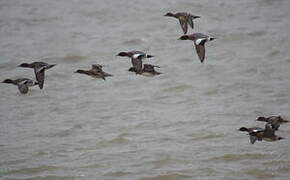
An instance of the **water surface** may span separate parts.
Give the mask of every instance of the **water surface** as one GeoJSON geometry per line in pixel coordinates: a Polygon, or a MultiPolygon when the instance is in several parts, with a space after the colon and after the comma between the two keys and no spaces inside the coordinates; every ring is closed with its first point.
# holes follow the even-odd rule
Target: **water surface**
{"type": "Polygon", "coordinates": [[[264,126],[254,120],[259,116],[281,115],[289,120],[290,90],[289,12],[290,0],[255,0],[233,1],[229,0],[203,1],[169,0],[165,1],[149,0],[145,1],[137,0],[104,1],[100,0],[63,0],[57,1],[41,0],[1,0],[0,5],[0,78],[34,77],[33,70],[15,67],[20,63],[41,60],[58,65],[47,71],[44,89],[32,88],[28,95],[21,95],[13,85],[0,84],[0,179],[65,180],[69,179],[140,180],[153,180],[232,179],[236,180],[249,179],[289,179],[290,157],[289,144],[290,128],[288,124],[282,126],[277,134],[287,139],[275,143],[261,142],[251,145],[246,134],[236,131],[240,126],[264,126]],[[202,17],[196,21],[195,31],[215,36],[217,40],[207,43],[206,61],[202,65],[197,58],[192,42],[176,40],[183,34],[178,21],[162,15],[170,11],[187,11],[202,17]],[[164,74],[153,78],[138,76],[126,71],[130,65],[130,60],[114,56],[119,52],[132,49],[142,50],[156,56],[151,63],[159,65],[164,74]],[[115,75],[105,81],[73,73],[77,69],[88,69],[94,62],[107,65],[104,70],[115,75]]]}

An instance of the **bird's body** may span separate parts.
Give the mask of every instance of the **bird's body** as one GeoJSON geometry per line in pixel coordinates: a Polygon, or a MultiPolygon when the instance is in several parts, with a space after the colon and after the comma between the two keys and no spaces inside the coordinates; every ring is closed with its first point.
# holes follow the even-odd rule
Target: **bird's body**
{"type": "Polygon", "coordinates": [[[119,52],[117,55],[117,56],[126,57],[132,58],[132,56],[137,54],[141,55],[146,58],[151,58],[155,56],[147,54],[146,53],[142,51],[132,50],[134,51],[123,52],[119,52]]]}
{"type": "Polygon", "coordinates": [[[34,86],[38,84],[39,83],[35,81],[27,78],[20,78],[15,80],[9,79],[5,79],[2,83],[12,84],[17,86],[20,92],[20,93],[24,94],[28,93],[29,89],[29,87],[30,87],[34,86]]]}
{"type": "Polygon", "coordinates": [[[166,16],[173,17],[179,20],[179,22],[184,34],[187,34],[188,28],[188,24],[193,30],[194,28],[194,24],[193,20],[197,18],[200,18],[200,16],[193,15],[189,13],[183,12],[174,13],[168,12],[168,13],[163,16],[166,16]]]}
{"type": "Polygon", "coordinates": [[[43,62],[35,62],[31,63],[23,63],[18,66],[20,67],[29,68],[33,68],[34,70],[34,71],[36,78],[37,81],[40,89],[43,89],[44,82],[45,76],[45,70],[49,69],[55,66],[57,64],[50,64],[43,62]]]}
{"type": "Polygon", "coordinates": [[[200,33],[194,33],[189,35],[184,35],[179,38],[179,40],[192,40],[194,43],[196,51],[201,62],[202,64],[205,58],[205,44],[206,42],[214,40],[216,38],[200,33]]]}

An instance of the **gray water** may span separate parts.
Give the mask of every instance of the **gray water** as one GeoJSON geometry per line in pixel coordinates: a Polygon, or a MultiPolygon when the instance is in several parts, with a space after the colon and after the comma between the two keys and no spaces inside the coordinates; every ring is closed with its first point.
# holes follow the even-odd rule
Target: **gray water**
{"type": "Polygon", "coordinates": [[[199,1],[177,0],[121,0],[117,1],[93,0],[0,0],[0,79],[25,77],[34,78],[33,70],[15,67],[21,63],[39,60],[58,65],[47,71],[44,89],[33,87],[28,94],[22,96],[14,85],[0,84],[0,179],[65,180],[69,179],[126,180],[182,180],[267,179],[288,180],[290,176],[290,124],[284,124],[276,134],[287,138],[277,142],[257,142],[253,145],[249,143],[248,135],[237,130],[242,126],[263,126],[265,124],[253,121],[259,116],[280,115],[290,120],[290,50],[290,20],[290,0],[205,0],[199,1]],[[176,40],[183,34],[177,20],[163,15],[169,12],[186,11],[203,17],[195,21],[196,31],[211,35],[217,38],[206,45],[206,59],[203,65],[199,62],[192,42],[176,40]],[[155,77],[138,76],[126,70],[130,67],[130,59],[115,56],[118,52],[127,50],[142,50],[156,56],[150,63],[161,66],[159,71],[165,73],[155,77]],[[73,73],[77,69],[89,69],[91,64],[97,63],[107,65],[104,70],[115,75],[105,81],[73,73]]]}

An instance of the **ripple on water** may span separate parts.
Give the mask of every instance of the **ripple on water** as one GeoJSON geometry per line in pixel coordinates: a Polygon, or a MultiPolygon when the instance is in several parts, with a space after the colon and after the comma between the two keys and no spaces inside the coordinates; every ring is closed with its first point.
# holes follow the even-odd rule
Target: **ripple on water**
{"type": "Polygon", "coordinates": [[[28,160],[26,159],[20,159],[18,160],[14,160],[8,161],[0,162],[0,167],[3,166],[13,165],[18,164],[24,163],[28,160]]]}
{"type": "Polygon", "coordinates": [[[122,44],[130,46],[138,45],[142,45],[142,44],[147,42],[148,41],[144,39],[140,39],[136,38],[137,39],[126,40],[128,41],[123,41],[122,44]]]}
{"type": "Polygon", "coordinates": [[[51,171],[59,169],[59,167],[53,166],[37,166],[39,167],[27,168],[21,168],[17,169],[9,170],[6,172],[5,172],[1,174],[8,175],[30,175],[37,174],[49,171],[51,171]]]}
{"type": "Polygon", "coordinates": [[[278,50],[271,50],[273,51],[269,51],[268,56],[270,57],[274,57],[278,55],[279,53],[280,55],[280,51],[278,50]]]}
{"type": "Polygon", "coordinates": [[[97,145],[100,147],[104,148],[110,146],[116,146],[124,144],[127,144],[131,141],[128,138],[124,137],[125,136],[121,134],[121,135],[114,137],[110,139],[105,139],[100,141],[100,143],[99,141],[97,145]]]}
{"type": "Polygon", "coordinates": [[[48,137],[57,137],[55,138],[63,137],[67,137],[73,134],[75,130],[76,129],[72,128],[70,129],[58,130],[54,130],[50,132],[45,136],[48,137]]]}
{"type": "Polygon", "coordinates": [[[140,178],[140,180],[190,180],[193,178],[190,176],[185,175],[174,173],[172,174],[160,175],[149,177],[140,178]]]}
{"type": "MultiPolygon", "coordinates": [[[[31,180],[72,180],[77,179],[81,179],[84,177],[74,176],[61,176],[49,175],[47,176],[38,176],[27,178],[26,179],[28,180],[28,179],[31,180]]],[[[18,179],[17,178],[13,178],[13,180],[18,180],[18,179]]],[[[19,180],[25,180],[25,179],[21,178],[19,180]]],[[[12,180],[12,178],[9,178],[6,180],[10,179],[12,180]]]]}
{"type": "Polygon", "coordinates": [[[78,63],[80,61],[89,58],[86,56],[77,55],[73,54],[68,54],[70,55],[67,55],[61,58],[61,61],[65,63],[78,63]]]}
{"type": "Polygon", "coordinates": [[[251,32],[247,33],[247,35],[255,37],[257,37],[265,35],[267,33],[264,31],[253,31],[255,32],[251,32]]]}
{"type": "Polygon", "coordinates": [[[268,154],[252,153],[246,153],[244,154],[226,154],[222,156],[220,156],[214,157],[208,160],[213,161],[211,160],[216,161],[227,161],[225,162],[232,161],[249,160],[255,160],[264,159],[268,159],[272,156],[268,154]]]}
{"type": "Polygon", "coordinates": [[[262,178],[272,178],[277,177],[279,176],[275,170],[271,169],[264,169],[253,168],[245,170],[244,169],[244,174],[251,176],[255,176],[254,177],[259,179],[262,178]]]}
{"type": "Polygon", "coordinates": [[[223,133],[214,133],[210,134],[201,136],[197,136],[200,134],[196,135],[196,134],[189,135],[194,137],[191,139],[194,141],[202,141],[212,139],[225,137],[226,135],[223,133]]]}

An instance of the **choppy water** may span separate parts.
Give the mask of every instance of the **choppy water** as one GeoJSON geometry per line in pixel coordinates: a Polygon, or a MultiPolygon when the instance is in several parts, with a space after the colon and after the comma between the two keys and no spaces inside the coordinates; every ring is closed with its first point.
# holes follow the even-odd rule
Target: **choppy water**
{"type": "Polygon", "coordinates": [[[62,0],[58,1],[42,0],[1,0],[0,5],[0,78],[34,77],[33,70],[15,67],[22,62],[31,62],[40,58],[49,63],[57,63],[57,66],[47,71],[44,89],[32,88],[28,95],[21,95],[15,86],[4,84],[0,84],[0,179],[64,180],[68,179],[135,180],[250,179],[290,179],[290,157],[289,145],[290,133],[290,124],[283,125],[278,133],[287,139],[277,142],[258,142],[252,146],[248,141],[248,136],[236,130],[241,126],[264,125],[253,120],[258,116],[280,115],[290,119],[290,50],[289,36],[290,24],[290,0],[208,0],[198,1],[176,0],[161,1],[151,0],[144,1],[138,0],[103,1],[99,0],[62,0]],[[169,11],[187,11],[203,17],[196,21],[196,31],[212,35],[218,39],[207,44],[207,57],[203,65],[197,58],[192,42],[176,40],[182,33],[177,20],[162,16],[169,11]],[[138,76],[126,71],[130,65],[130,60],[114,56],[120,51],[135,49],[142,50],[156,56],[151,63],[160,65],[163,75],[152,78],[138,76]],[[115,75],[106,81],[99,80],[73,73],[77,69],[88,69],[93,62],[108,65],[104,70],[115,75]]]}

